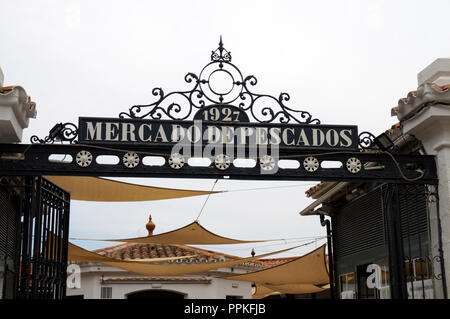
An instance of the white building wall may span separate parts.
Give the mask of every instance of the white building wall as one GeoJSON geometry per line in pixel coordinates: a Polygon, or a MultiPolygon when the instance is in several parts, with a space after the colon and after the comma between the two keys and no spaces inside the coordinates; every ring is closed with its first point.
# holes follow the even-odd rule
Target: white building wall
{"type": "MultiPolygon", "coordinates": [[[[198,281],[187,282],[151,281],[138,282],[132,281],[116,281],[110,279],[112,278],[137,277],[141,275],[131,273],[101,264],[91,265],[81,265],[81,273],[80,288],[67,288],[67,296],[83,295],[85,299],[101,299],[101,287],[112,287],[112,299],[126,299],[128,294],[140,291],[149,290],[158,290],[171,291],[183,294],[186,299],[224,299],[228,296],[235,296],[247,299],[251,299],[252,291],[251,283],[247,282],[227,280],[209,276],[210,282],[198,281]],[[102,275],[106,282],[102,282],[102,275]]],[[[214,273],[223,276],[231,273],[230,269],[220,269],[223,271],[214,273]]],[[[237,271],[234,269],[233,273],[242,273],[243,271],[237,271]]],[[[203,278],[206,274],[198,275],[203,278]]],[[[194,277],[197,275],[189,275],[189,277],[194,277]]]]}

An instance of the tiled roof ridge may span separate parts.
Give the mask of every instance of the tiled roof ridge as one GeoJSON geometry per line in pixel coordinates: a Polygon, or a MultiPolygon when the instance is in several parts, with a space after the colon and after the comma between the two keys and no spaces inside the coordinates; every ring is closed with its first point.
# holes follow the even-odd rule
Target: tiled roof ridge
{"type": "Polygon", "coordinates": [[[400,121],[406,120],[421,110],[423,106],[425,106],[431,103],[437,103],[450,104],[450,84],[438,85],[434,83],[427,82],[420,85],[415,91],[411,91],[408,93],[406,98],[401,98],[398,102],[398,106],[391,109],[391,116],[397,116],[400,121]]]}
{"type": "MultiPolygon", "coordinates": [[[[188,255],[188,253],[200,255],[205,255],[209,257],[218,258],[223,257],[229,259],[236,259],[241,257],[239,257],[227,254],[204,249],[199,248],[191,246],[179,244],[156,244],[150,243],[146,244],[140,243],[125,243],[117,245],[94,250],[92,251],[100,255],[107,256],[114,255],[114,253],[120,254],[114,258],[125,259],[124,256],[127,256],[126,258],[131,258],[136,255],[128,256],[131,249],[132,254],[134,249],[134,251],[138,251],[138,256],[142,256],[142,250],[149,246],[155,247],[149,252],[157,251],[164,255],[169,257],[184,256],[188,255]]],[[[156,256],[149,258],[158,258],[156,256]]]]}

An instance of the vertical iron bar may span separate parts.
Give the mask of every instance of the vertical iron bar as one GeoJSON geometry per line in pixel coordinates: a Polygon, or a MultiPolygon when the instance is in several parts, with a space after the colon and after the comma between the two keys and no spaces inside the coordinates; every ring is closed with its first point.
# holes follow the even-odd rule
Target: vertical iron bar
{"type": "Polygon", "coordinates": [[[333,262],[332,243],[332,233],[330,225],[330,221],[325,219],[324,215],[320,214],[320,221],[322,226],[326,226],[327,238],[328,261],[329,275],[329,279],[330,289],[331,299],[335,299],[334,278],[334,266],[333,262]]]}
{"type": "Polygon", "coordinates": [[[36,195],[36,200],[33,206],[34,218],[34,231],[33,246],[32,269],[32,287],[31,298],[38,298],[39,295],[38,288],[40,284],[39,276],[40,268],[40,243],[41,241],[40,234],[41,218],[40,218],[42,211],[41,197],[42,178],[38,176],[37,180],[36,195]]]}
{"type": "MultiPolygon", "coordinates": [[[[435,185],[436,208],[437,214],[438,235],[439,249],[439,255],[441,267],[441,274],[443,291],[443,295],[444,299],[448,299],[448,294],[446,277],[445,268],[445,263],[443,253],[442,233],[441,216],[440,218],[439,203],[439,198],[438,185],[435,185]]],[[[433,264],[433,273],[434,271],[434,262],[433,264]]]]}
{"type": "MultiPolygon", "coordinates": [[[[406,278],[406,284],[408,284],[408,279],[410,280],[411,292],[411,299],[415,299],[414,283],[415,279],[414,259],[412,255],[411,245],[410,230],[410,219],[409,210],[407,209],[403,211],[405,211],[408,239],[408,260],[409,274],[409,278],[406,278]]],[[[408,201],[408,192],[404,193],[406,194],[401,194],[405,196],[407,201],[408,201]]]]}
{"type": "Polygon", "coordinates": [[[426,299],[425,294],[424,278],[423,271],[423,260],[424,260],[422,256],[422,250],[421,245],[422,247],[421,239],[421,235],[422,234],[418,233],[419,243],[419,256],[421,275],[422,288],[423,298],[421,299],[426,299]]]}
{"type": "Polygon", "coordinates": [[[403,240],[401,235],[400,212],[399,207],[398,188],[398,184],[388,184],[387,186],[386,217],[388,241],[390,275],[391,281],[391,295],[392,299],[407,299],[408,295],[406,287],[403,247],[403,240]]]}

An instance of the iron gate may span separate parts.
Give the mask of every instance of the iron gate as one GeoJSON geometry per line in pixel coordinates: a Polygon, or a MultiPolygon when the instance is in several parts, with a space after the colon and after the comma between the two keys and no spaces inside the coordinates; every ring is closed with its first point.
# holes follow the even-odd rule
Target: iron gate
{"type": "Polygon", "coordinates": [[[18,287],[17,298],[28,299],[60,299],[65,297],[66,289],[66,277],[70,203],[70,194],[41,176],[33,176],[25,178],[25,184],[22,209],[22,234],[20,248],[20,272],[18,278],[18,287]]]}

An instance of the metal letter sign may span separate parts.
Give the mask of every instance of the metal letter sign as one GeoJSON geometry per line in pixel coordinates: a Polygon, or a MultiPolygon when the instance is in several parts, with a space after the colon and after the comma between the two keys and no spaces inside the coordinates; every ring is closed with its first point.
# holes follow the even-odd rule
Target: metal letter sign
{"type": "Polygon", "coordinates": [[[211,61],[197,74],[189,73],[184,77],[191,89],[166,93],[162,88],[153,88],[152,93],[156,100],[149,104],[133,106],[115,118],[100,118],[80,117],[78,124],[66,123],[57,123],[43,139],[33,135],[31,145],[19,144],[0,144],[0,172],[7,175],[58,175],[205,178],[261,179],[283,180],[365,181],[436,183],[435,158],[427,156],[394,155],[375,148],[374,136],[367,132],[359,133],[355,125],[323,125],[307,111],[294,109],[286,104],[291,99],[287,93],[280,93],[278,97],[254,92],[253,88],[258,83],[255,75],[245,76],[231,61],[231,53],[225,49],[220,39],[219,47],[211,53],[211,61]],[[103,163],[97,159],[103,155],[116,157],[115,163],[103,163]],[[150,164],[145,157],[160,157],[162,164],[150,164]],[[201,158],[208,161],[201,165],[191,165],[191,158],[201,158]],[[333,168],[322,167],[324,160],[341,163],[333,168]],[[251,160],[253,165],[239,166],[237,159],[251,160]]]}
{"type": "MultiPolygon", "coordinates": [[[[337,150],[358,151],[358,135],[356,126],[281,124],[271,124],[251,123],[232,120],[228,122],[182,121],[101,118],[89,118],[79,117],[79,143],[94,144],[124,145],[122,144],[172,146],[181,142],[187,144],[200,143],[205,145],[213,143],[232,144],[239,146],[264,145],[277,146],[281,148],[303,150],[337,150]]],[[[226,107],[217,108],[218,113],[228,109],[232,115],[231,109],[226,107]]],[[[235,119],[239,118],[240,113],[236,113],[235,119]]]]}

